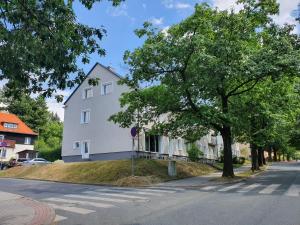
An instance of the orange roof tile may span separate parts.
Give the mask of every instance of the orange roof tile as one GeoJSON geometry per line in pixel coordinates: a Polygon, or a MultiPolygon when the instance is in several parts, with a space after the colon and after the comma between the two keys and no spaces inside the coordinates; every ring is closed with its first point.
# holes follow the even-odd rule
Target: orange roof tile
{"type": "Polygon", "coordinates": [[[5,132],[16,133],[34,135],[38,135],[38,134],[34,132],[22,121],[16,115],[8,113],[2,112],[0,112],[0,132],[5,132]],[[12,123],[17,124],[17,128],[8,128],[4,127],[4,123],[12,123]]]}

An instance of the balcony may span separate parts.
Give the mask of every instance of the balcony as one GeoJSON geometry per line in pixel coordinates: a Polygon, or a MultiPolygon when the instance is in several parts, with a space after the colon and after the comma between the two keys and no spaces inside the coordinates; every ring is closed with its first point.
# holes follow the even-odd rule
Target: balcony
{"type": "Polygon", "coordinates": [[[8,140],[4,139],[5,140],[0,140],[0,147],[15,148],[16,141],[12,140],[8,140]]]}

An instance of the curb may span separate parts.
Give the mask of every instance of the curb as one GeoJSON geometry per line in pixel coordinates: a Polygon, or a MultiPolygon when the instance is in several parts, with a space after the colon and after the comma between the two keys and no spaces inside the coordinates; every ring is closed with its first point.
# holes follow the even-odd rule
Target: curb
{"type": "Polygon", "coordinates": [[[17,201],[19,201],[26,206],[29,207],[33,208],[34,212],[34,215],[32,219],[29,223],[28,225],[54,225],[55,215],[56,217],[54,209],[46,204],[38,202],[38,201],[29,198],[23,197],[22,198],[17,201]]]}
{"type": "Polygon", "coordinates": [[[8,212],[7,216],[12,216],[21,220],[23,219],[23,223],[27,225],[54,225],[55,223],[55,218],[56,214],[54,209],[46,204],[24,196],[17,194],[10,193],[6,192],[1,192],[1,194],[5,196],[4,197],[0,199],[1,201],[5,202],[9,202],[9,204],[13,206],[18,205],[18,207],[22,209],[25,208],[31,208],[33,212],[32,213],[32,218],[29,219],[29,221],[25,220],[25,222],[22,214],[10,213],[8,212]]]}

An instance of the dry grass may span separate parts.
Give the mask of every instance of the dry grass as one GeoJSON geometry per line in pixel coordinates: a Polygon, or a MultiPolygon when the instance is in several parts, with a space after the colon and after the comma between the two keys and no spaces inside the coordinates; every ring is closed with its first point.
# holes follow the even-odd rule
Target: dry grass
{"type": "Polygon", "coordinates": [[[17,178],[34,179],[55,181],[76,183],[95,184],[106,184],[124,186],[141,186],[176,179],[184,178],[188,177],[205,175],[216,171],[215,169],[207,165],[189,162],[177,162],[177,177],[173,178],[168,176],[168,161],[158,160],[144,160],[140,159],[135,161],[135,176],[131,176],[131,160],[101,161],[92,162],[70,163],[55,163],[50,165],[38,166],[24,166],[12,168],[5,171],[0,171],[0,177],[8,177],[17,178]]]}

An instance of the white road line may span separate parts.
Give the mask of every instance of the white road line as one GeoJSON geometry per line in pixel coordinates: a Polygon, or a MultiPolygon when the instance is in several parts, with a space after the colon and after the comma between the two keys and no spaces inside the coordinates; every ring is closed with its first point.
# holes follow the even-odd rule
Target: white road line
{"type": "Polygon", "coordinates": [[[100,203],[92,202],[83,201],[77,200],[66,199],[58,198],[48,198],[43,200],[48,201],[60,202],[64,203],[77,204],[88,205],[101,208],[109,208],[114,207],[113,205],[100,203]]]}
{"type": "Polygon", "coordinates": [[[162,194],[156,193],[151,193],[143,191],[135,190],[137,191],[133,190],[122,190],[106,189],[97,189],[97,192],[105,192],[109,193],[113,192],[120,193],[132,194],[145,195],[162,196],[162,194]]]}
{"type": "Polygon", "coordinates": [[[271,194],[281,185],[279,184],[272,184],[270,185],[269,185],[263,189],[264,190],[259,191],[259,194],[271,194]]]}
{"type": "Polygon", "coordinates": [[[104,193],[91,191],[87,191],[83,193],[90,194],[102,195],[106,196],[119,197],[124,198],[135,199],[148,200],[148,198],[140,196],[129,195],[113,193],[104,193]]]}
{"type": "Polygon", "coordinates": [[[207,191],[212,190],[216,188],[216,186],[207,186],[200,189],[203,190],[207,191]]]}
{"type": "MultiPolygon", "coordinates": [[[[177,191],[175,190],[171,191],[173,190],[157,189],[146,188],[132,189],[118,188],[115,188],[111,189],[98,189],[94,191],[98,191],[106,190],[117,191],[127,191],[125,192],[129,191],[133,192],[138,191],[146,192],[163,193],[174,193],[177,191]]],[[[184,190],[183,188],[182,190],[184,190]]]]}
{"type": "Polygon", "coordinates": [[[67,217],[59,216],[61,215],[56,215],[55,218],[54,222],[57,222],[67,219],[67,217]]]}
{"type": "Polygon", "coordinates": [[[173,191],[184,191],[186,190],[182,188],[170,187],[159,186],[157,187],[152,187],[148,189],[156,190],[160,190],[173,191]]]}
{"type": "Polygon", "coordinates": [[[161,193],[175,193],[176,191],[169,190],[155,189],[140,189],[143,191],[161,193]]]}
{"type": "Polygon", "coordinates": [[[128,202],[128,200],[122,199],[116,199],[106,198],[93,196],[79,195],[75,195],[71,194],[69,195],[65,195],[63,196],[74,198],[79,198],[83,199],[96,200],[105,201],[114,202],[121,203],[128,202]]]}
{"type": "Polygon", "coordinates": [[[77,207],[69,206],[59,205],[50,203],[46,203],[55,209],[57,209],[71,212],[81,214],[83,215],[88,214],[96,211],[92,210],[77,207]]]}
{"type": "Polygon", "coordinates": [[[224,192],[229,191],[233,189],[235,189],[243,185],[245,183],[238,183],[233,185],[217,190],[220,192],[224,192]]]}
{"type": "Polygon", "coordinates": [[[262,184],[253,183],[255,184],[251,184],[251,185],[245,187],[238,191],[237,192],[241,193],[245,193],[250,191],[260,186],[262,184]]]}
{"type": "Polygon", "coordinates": [[[287,192],[285,194],[286,196],[297,197],[299,196],[300,189],[300,185],[298,185],[292,184],[289,188],[287,192]]]}

